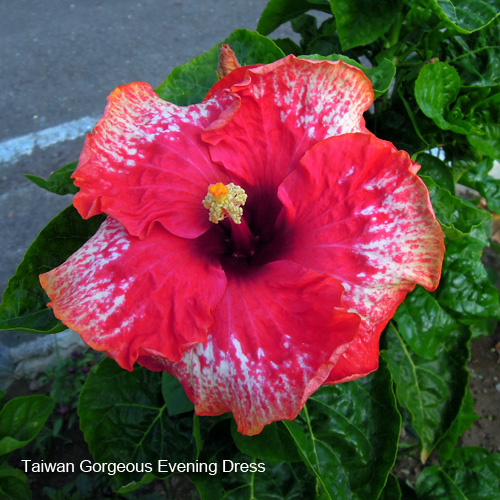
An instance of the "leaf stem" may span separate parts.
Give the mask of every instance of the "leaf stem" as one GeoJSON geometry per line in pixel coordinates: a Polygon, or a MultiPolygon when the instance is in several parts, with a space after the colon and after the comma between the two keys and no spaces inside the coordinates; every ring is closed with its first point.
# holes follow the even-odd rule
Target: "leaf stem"
{"type": "Polygon", "coordinates": [[[486,46],[484,47],[478,48],[478,49],[467,52],[447,61],[448,63],[452,63],[457,61],[463,58],[471,56],[471,55],[476,54],[482,51],[491,49],[496,50],[500,48],[500,46],[486,46]]]}

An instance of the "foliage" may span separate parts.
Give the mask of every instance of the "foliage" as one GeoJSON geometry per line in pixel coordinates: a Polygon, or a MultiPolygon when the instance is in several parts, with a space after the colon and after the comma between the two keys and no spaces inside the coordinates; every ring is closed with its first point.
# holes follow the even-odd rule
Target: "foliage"
{"type": "Polygon", "coordinates": [[[75,349],[68,358],[60,359],[54,364],[47,367],[46,374],[39,378],[39,383],[46,387],[54,403],[54,411],[49,418],[45,427],[34,442],[31,450],[38,455],[43,456],[48,452],[52,452],[59,444],[58,439],[65,440],[64,434],[78,423],[78,417],[77,412],[79,395],[82,390],[92,366],[102,359],[102,354],[95,351],[81,352],[75,349]]]}
{"type": "Polygon", "coordinates": [[[23,448],[36,438],[53,409],[54,403],[50,397],[43,395],[24,396],[15,398],[3,404],[6,394],[2,391],[0,395],[0,402],[2,406],[0,412],[0,499],[27,500],[31,499],[31,492],[27,483],[27,478],[23,471],[12,467],[8,463],[8,459],[13,451],[23,448]]]}
{"type": "MultiPolygon", "coordinates": [[[[188,471],[202,499],[336,498],[340,499],[455,498],[494,498],[498,493],[500,455],[481,449],[455,448],[461,436],[475,419],[469,392],[467,364],[471,337],[491,334],[499,315],[499,295],[480,258],[489,244],[491,212],[500,211],[500,180],[489,175],[500,154],[500,0],[380,0],[270,0],[258,24],[260,34],[238,29],[227,40],[243,64],[267,63],[290,53],[313,59],[341,59],[365,69],[375,88],[375,104],[365,116],[368,130],[409,152],[418,164],[446,239],[447,248],[440,287],[432,294],[419,289],[409,294],[386,329],[379,370],[366,378],[322,389],[312,396],[295,422],[274,422],[255,438],[238,435],[230,417],[196,417],[176,379],[138,367],[129,374],[107,359],[92,369],[79,398],[80,424],[96,462],[152,463],[150,473],[122,471],[113,476],[115,490],[127,493],[157,477],[166,478],[175,472],[157,467],[159,458],[174,463],[218,464],[218,473],[188,471]],[[391,471],[396,457],[401,424],[410,438],[407,448],[416,450],[423,463],[436,450],[436,464],[424,469],[415,485],[403,484],[391,471]],[[289,20],[300,39],[270,40],[264,37],[289,20]],[[477,191],[488,207],[460,197],[464,185],[477,191]],[[245,464],[242,471],[234,471],[234,463],[245,464]],[[232,467],[230,475],[222,473],[223,466],[232,467]],[[311,13],[322,12],[321,24],[311,13]]],[[[32,245],[7,288],[0,309],[0,328],[52,333],[63,327],[45,307],[46,299],[35,278],[40,273],[58,265],[95,231],[101,220],[81,221],[70,207],[49,224],[32,245]]],[[[216,80],[215,68],[220,44],[175,70],[157,90],[160,97],[183,105],[200,101],[216,80]]],[[[33,179],[38,185],[61,195],[74,189],[67,176],[73,167],[67,166],[47,180],[33,179]]],[[[2,465],[0,483],[10,470],[2,465]]],[[[8,481],[23,481],[14,471],[8,481]]]]}

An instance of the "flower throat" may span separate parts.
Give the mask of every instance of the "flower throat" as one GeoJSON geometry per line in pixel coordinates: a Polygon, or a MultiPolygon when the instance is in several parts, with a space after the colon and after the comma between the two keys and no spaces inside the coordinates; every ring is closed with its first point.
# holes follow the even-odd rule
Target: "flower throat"
{"type": "Polygon", "coordinates": [[[245,205],[247,198],[245,191],[239,186],[232,183],[226,185],[220,182],[209,185],[207,195],[203,201],[203,205],[209,212],[209,220],[215,224],[228,219],[231,226],[224,225],[224,228],[231,232],[230,240],[232,244],[232,257],[251,257],[256,251],[257,238],[252,233],[248,225],[243,217],[243,206],[245,205]]]}

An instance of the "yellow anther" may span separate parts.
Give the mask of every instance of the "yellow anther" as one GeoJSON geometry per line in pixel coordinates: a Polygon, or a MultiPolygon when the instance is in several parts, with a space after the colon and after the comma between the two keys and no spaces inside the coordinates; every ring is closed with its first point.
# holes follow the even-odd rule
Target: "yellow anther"
{"type": "Polygon", "coordinates": [[[215,184],[210,185],[206,196],[202,203],[205,208],[209,210],[209,220],[216,224],[228,215],[236,224],[240,224],[243,211],[241,207],[245,204],[247,197],[246,193],[241,187],[229,182],[227,186],[220,182],[215,184]]]}

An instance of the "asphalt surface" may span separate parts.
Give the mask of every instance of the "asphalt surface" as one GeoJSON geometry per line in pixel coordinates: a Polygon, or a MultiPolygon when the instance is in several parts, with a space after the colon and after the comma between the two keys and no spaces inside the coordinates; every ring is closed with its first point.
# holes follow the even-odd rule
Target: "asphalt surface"
{"type": "MultiPolygon", "coordinates": [[[[101,115],[106,103],[106,97],[116,86],[138,80],[146,81],[156,88],[175,67],[211,48],[238,28],[254,29],[268,0],[240,1],[114,0],[15,0],[0,0],[0,118],[0,222],[2,230],[0,241],[0,294],[6,288],[9,277],[14,273],[26,250],[41,229],[60,211],[71,203],[71,198],[50,194],[32,184],[23,174],[28,173],[46,177],[54,170],[79,157],[86,126],[101,115]],[[73,131],[77,120],[82,130],[71,136],[64,127],[69,123],[73,131]],[[38,145],[30,146],[38,136],[38,145]]],[[[11,346],[32,336],[15,332],[0,332],[0,344],[11,346]]]]}

